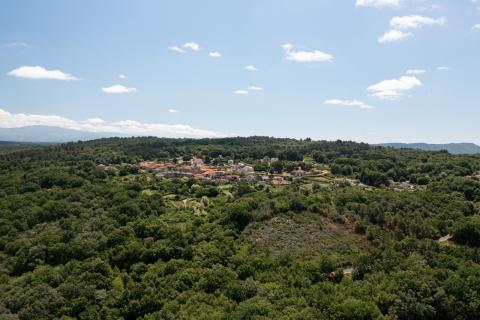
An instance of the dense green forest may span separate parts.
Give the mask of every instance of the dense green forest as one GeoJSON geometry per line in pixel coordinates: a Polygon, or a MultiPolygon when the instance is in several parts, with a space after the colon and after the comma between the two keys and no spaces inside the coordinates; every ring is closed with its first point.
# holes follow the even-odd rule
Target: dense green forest
{"type": "Polygon", "coordinates": [[[293,319],[480,319],[480,182],[476,177],[480,171],[480,156],[385,148],[356,143],[250,137],[246,138],[202,139],[116,138],[66,144],[12,148],[0,151],[0,319],[293,319]],[[209,164],[221,158],[251,163],[257,169],[275,172],[317,166],[328,168],[332,176],[359,180],[362,186],[344,184],[332,186],[306,179],[292,179],[288,185],[278,186],[241,182],[224,185],[190,179],[156,179],[137,168],[140,161],[164,161],[181,157],[187,159],[200,156],[209,164]],[[392,188],[392,182],[407,182],[415,187],[403,190],[392,188]],[[280,159],[270,167],[261,161],[266,156],[280,159]]]}

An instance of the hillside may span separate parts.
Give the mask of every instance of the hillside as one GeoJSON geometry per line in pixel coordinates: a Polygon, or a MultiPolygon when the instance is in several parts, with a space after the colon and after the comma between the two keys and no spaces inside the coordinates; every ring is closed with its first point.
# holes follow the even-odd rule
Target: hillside
{"type": "Polygon", "coordinates": [[[365,144],[258,137],[214,139],[163,139],[151,138],[114,138],[64,144],[28,147],[0,153],[0,319],[13,319],[363,319],[478,319],[480,294],[480,181],[474,177],[480,172],[480,156],[374,147],[365,144]]]}
{"type": "Polygon", "coordinates": [[[378,144],[378,146],[398,148],[402,148],[417,149],[429,151],[441,151],[445,150],[452,154],[480,154],[480,146],[472,143],[460,143],[438,144],[414,143],[386,143],[382,144],[378,144]]]}

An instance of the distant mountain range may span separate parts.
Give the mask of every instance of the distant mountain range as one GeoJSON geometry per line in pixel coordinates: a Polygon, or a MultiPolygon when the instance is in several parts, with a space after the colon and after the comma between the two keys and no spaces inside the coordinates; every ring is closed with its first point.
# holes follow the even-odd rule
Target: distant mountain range
{"type": "Polygon", "coordinates": [[[399,148],[417,149],[429,151],[438,151],[445,150],[452,154],[480,154],[480,146],[473,143],[460,143],[438,144],[416,143],[384,143],[382,144],[377,144],[376,146],[399,148]]]}
{"type": "Polygon", "coordinates": [[[49,126],[25,126],[27,127],[15,128],[0,128],[0,141],[28,142],[37,143],[59,143],[83,140],[89,140],[117,136],[122,136],[121,134],[107,133],[95,133],[75,130],[49,126]]]}

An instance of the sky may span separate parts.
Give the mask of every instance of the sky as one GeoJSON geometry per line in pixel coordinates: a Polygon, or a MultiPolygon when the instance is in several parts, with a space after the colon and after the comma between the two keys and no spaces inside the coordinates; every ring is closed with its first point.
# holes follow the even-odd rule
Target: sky
{"type": "Polygon", "coordinates": [[[84,0],[80,1],[48,0],[0,0],[0,128],[46,125],[85,131],[175,137],[269,136],[333,140],[340,139],[373,143],[388,142],[480,142],[480,0],[188,0],[163,1],[151,0],[84,0]]]}

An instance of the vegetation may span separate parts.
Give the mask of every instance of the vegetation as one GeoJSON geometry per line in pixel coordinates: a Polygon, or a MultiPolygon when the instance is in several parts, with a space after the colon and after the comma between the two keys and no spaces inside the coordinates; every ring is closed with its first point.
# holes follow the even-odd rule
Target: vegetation
{"type": "Polygon", "coordinates": [[[36,147],[10,148],[0,153],[0,319],[7,319],[407,319],[480,319],[480,182],[472,178],[480,169],[480,156],[456,156],[448,153],[389,149],[350,142],[333,142],[254,137],[203,140],[143,138],[120,138],[36,147]],[[216,161],[220,155],[275,172],[316,165],[328,167],[334,176],[359,180],[368,187],[341,185],[335,186],[308,180],[294,180],[283,186],[267,186],[242,182],[224,185],[187,179],[155,179],[138,169],[137,163],[148,160],[163,161],[180,157],[201,156],[208,162],[216,161]],[[392,181],[413,183],[415,189],[399,190],[388,187],[392,181]],[[280,158],[271,168],[260,161],[266,156],[280,158]],[[440,243],[438,238],[450,234],[454,240],[440,243]]]}

